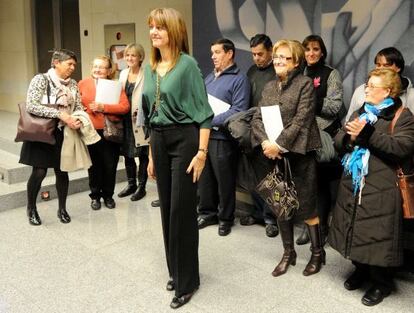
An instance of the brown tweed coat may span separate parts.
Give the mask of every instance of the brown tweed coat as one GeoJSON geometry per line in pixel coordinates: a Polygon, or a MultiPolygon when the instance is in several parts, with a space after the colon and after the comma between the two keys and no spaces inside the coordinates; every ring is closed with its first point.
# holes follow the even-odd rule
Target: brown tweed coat
{"type": "MultiPolygon", "coordinates": [[[[314,151],[321,146],[320,137],[315,117],[315,112],[316,104],[313,83],[311,79],[301,74],[300,69],[296,69],[289,73],[287,81],[281,82],[270,81],[264,88],[259,106],[269,106],[279,104],[284,128],[279,136],[276,140],[277,144],[290,152],[284,154],[289,158],[291,165],[293,177],[298,193],[301,208],[294,217],[295,221],[311,218],[316,216],[316,197],[317,193],[316,174],[316,163],[314,151]]],[[[255,167],[258,171],[256,173],[259,179],[263,178],[269,171],[273,169],[275,162],[268,159],[264,156],[260,146],[263,141],[268,139],[263,124],[261,114],[261,110],[257,110],[252,119],[251,126],[252,144],[256,152],[261,155],[258,160],[262,159],[263,162],[258,162],[255,167]]]]}

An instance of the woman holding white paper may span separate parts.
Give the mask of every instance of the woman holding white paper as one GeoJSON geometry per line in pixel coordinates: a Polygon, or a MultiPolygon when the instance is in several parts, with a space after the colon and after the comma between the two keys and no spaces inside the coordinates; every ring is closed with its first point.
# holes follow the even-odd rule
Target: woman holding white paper
{"type": "Polygon", "coordinates": [[[103,198],[106,208],[113,209],[116,205],[113,196],[115,186],[116,172],[117,165],[119,158],[120,145],[106,140],[103,135],[105,116],[112,120],[117,120],[121,119],[123,114],[127,113],[129,109],[129,104],[125,93],[122,89],[121,91],[118,103],[114,104],[95,102],[97,87],[100,79],[112,79],[114,75],[114,71],[112,62],[110,58],[106,56],[99,56],[94,59],[91,73],[91,77],[84,79],[79,82],[79,88],[81,95],[81,101],[95,128],[102,139],[95,144],[88,146],[92,162],[92,166],[88,169],[91,203],[91,208],[98,211],[101,207],[100,199],[103,198]]]}
{"type": "Polygon", "coordinates": [[[325,263],[325,252],[322,247],[319,232],[319,220],[316,209],[316,169],[315,150],[319,148],[321,144],[315,117],[315,108],[314,87],[311,79],[302,75],[301,65],[304,61],[304,49],[299,42],[291,40],[280,40],[273,46],[273,62],[276,73],[279,79],[268,83],[263,91],[259,107],[275,105],[279,106],[283,127],[281,132],[275,140],[269,140],[262,117],[261,109],[256,112],[252,120],[252,143],[256,147],[258,162],[255,162],[258,179],[262,178],[274,168],[276,160],[287,156],[291,165],[293,178],[298,194],[300,207],[291,220],[287,221],[278,220],[279,227],[284,248],[284,253],[282,259],[271,274],[276,277],[286,273],[289,265],[296,265],[296,253],[294,249],[293,223],[301,221],[305,221],[311,235],[312,247],[312,256],[302,275],[308,276],[319,272],[322,264],[325,263]]]}

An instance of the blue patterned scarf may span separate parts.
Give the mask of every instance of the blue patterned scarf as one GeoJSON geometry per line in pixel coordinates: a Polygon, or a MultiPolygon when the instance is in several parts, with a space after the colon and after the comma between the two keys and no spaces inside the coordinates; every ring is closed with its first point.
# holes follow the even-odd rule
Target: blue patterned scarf
{"type": "MultiPolygon", "coordinates": [[[[368,163],[370,155],[370,151],[366,148],[355,146],[353,152],[345,154],[342,160],[342,165],[344,166],[344,170],[345,174],[352,176],[352,183],[354,188],[353,192],[355,196],[359,189],[360,194],[364,186],[364,179],[368,172],[368,163]]],[[[376,106],[372,105],[368,103],[365,103],[364,108],[365,112],[360,115],[359,119],[364,120],[368,123],[372,125],[376,123],[378,119],[377,117],[382,110],[391,106],[395,103],[392,98],[388,97],[383,102],[376,106]]]]}

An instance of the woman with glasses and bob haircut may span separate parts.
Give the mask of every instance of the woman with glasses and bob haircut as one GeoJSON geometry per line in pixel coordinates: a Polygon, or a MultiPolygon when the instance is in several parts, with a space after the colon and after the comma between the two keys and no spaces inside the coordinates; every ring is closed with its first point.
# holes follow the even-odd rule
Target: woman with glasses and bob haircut
{"type": "Polygon", "coordinates": [[[275,167],[276,162],[285,157],[289,159],[291,165],[293,179],[297,189],[300,207],[295,213],[292,219],[288,220],[277,219],[284,249],[283,257],[271,274],[276,277],[285,274],[290,265],[296,265],[296,253],[294,249],[294,238],[293,229],[294,223],[305,221],[310,234],[312,255],[310,260],[303,271],[303,275],[308,276],[319,272],[323,263],[325,263],[325,252],[322,248],[319,227],[319,220],[316,208],[316,167],[315,150],[321,146],[319,133],[315,118],[315,100],[313,83],[311,79],[302,74],[302,67],[304,60],[304,49],[299,41],[283,39],[276,42],[273,48],[273,63],[279,80],[270,82],[264,87],[259,107],[275,105],[279,105],[283,124],[283,130],[275,141],[270,141],[267,135],[262,121],[261,110],[257,110],[252,120],[252,142],[256,150],[257,162],[254,162],[259,181],[275,167]]]}
{"type": "Polygon", "coordinates": [[[113,79],[115,72],[111,59],[107,56],[99,56],[94,58],[91,73],[91,77],[81,80],[78,85],[80,90],[82,103],[101,139],[101,140],[94,144],[87,146],[91,157],[92,165],[88,170],[91,204],[92,210],[99,210],[101,207],[100,199],[103,198],[105,206],[109,209],[114,209],[116,205],[113,196],[115,185],[116,173],[117,165],[119,160],[120,144],[106,140],[103,135],[105,116],[114,121],[122,119],[122,115],[129,111],[129,102],[123,89],[121,92],[120,99],[118,104],[108,104],[95,102],[96,91],[96,87],[99,83],[99,79],[113,79]]]}
{"type": "Polygon", "coordinates": [[[409,110],[404,109],[396,121],[392,132],[391,127],[393,120],[402,106],[399,96],[401,91],[401,81],[398,73],[390,69],[376,69],[371,71],[365,89],[365,104],[351,116],[350,120],[335,137],[335,146],[343,157],[342,162],[344,170],[339,187],[337,200],[333,213],[333,218],[328,240],[331,246],[346,258],[352,260],[356,270],[345,280],[344,287],[349,290],[359,289],[368,281],[370,286],[362,298],[362,304],[369,306],[378,304],[394,290],[393,277],[393,268],[402,265],[403,258],[402,247],[402,207],[400,190],[397,184],[397,169],[400,165],[405,173],[412,173],[412,158],[414,151],[414,119],[409,110]]]}
{"type": "Polygon", "coordinates": [[[209,105],[202,75],[195,60],[189,54],[187,32],[185,24],[181,14],[173,8],[158,8],[150,12],[148,20],[151,48],[150,63],[145,69],[144,74],[143,107],[146,112],[147,123],[150,128],[150,149],[148,171],[149,177],[156,178],[161,208],[161,215],[167,264],[170,277],[165,288],[170,291],[176,290],[169,307],[175,309],[187,303],[200,285],[199,273],[198,250],[199,238],[197,220],[197,182],[205,165],[212,117],[213,113],[209,105]]]}

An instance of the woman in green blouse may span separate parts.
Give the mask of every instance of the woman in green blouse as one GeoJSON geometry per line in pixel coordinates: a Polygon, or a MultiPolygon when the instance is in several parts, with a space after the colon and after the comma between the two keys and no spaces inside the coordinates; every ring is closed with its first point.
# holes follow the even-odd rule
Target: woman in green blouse
{"type": "Polygon", "coordinates": [[[150,64],[145,69],[144,78],[143,105],[150,130],[150,153],[148,169],[149,176],[157,179],[167,263],[170,276],[166,290],[176,290],[170,306],[175,309],[187,303],[199,286],[198,246],[197,205],[197,182],[205,165],[211,122],[213,113],[209,105],[201,73],[195,60],[188,55],[188,41],[186,27],[181,14],[172,8],[161,8],[151,11],[148,21],[152,46],[150,64]]]}

